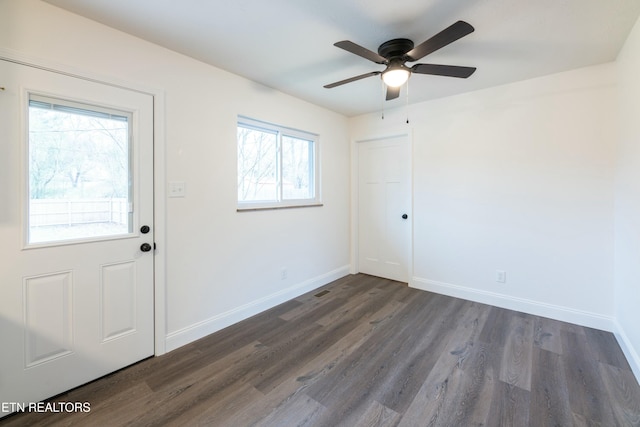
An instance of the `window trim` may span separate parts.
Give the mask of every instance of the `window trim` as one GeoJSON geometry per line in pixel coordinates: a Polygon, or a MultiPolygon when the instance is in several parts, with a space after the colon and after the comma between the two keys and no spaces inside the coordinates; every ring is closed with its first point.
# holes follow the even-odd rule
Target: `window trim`
{"type": "Polygon", "coordinates": [[[239,115],[236,124],[236,135],[238,127],[242,127],[276,134],[276,145],[277,165],[276,170],[277,200],[257,201],[239,201],[237,195],[238,169],[237,165],[238,153],[238,141],[236,136],[236,190],[237,211],[275,210],[279,209],[323,206],[321,199],[319,148],[319,135],[313,133],[274,124],[239,115]],[[282,137],[288,137],[311,141],[313,146],[312,152],[313,156],[312,164],[313,170],[310,177],[313,181],[312,189],[315,197],[302,199],[283,199],[282,176],[282,137]]]}

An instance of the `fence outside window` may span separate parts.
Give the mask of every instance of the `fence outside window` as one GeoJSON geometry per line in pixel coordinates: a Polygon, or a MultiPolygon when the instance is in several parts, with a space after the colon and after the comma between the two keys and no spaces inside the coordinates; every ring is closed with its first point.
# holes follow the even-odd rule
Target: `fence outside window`
{"type": "Polygon", "coordinates": [[[128,203],[126,198],[101,198],[99,199],[32,199],[30,202],[30,227],[37,227],[65,225],[68,226],[101,223],[128,224],[128,203]]]}

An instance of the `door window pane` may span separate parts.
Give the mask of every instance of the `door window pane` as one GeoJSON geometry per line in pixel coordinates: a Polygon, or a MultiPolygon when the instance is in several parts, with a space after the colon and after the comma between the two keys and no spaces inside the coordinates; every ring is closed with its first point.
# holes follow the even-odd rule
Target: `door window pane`
{"type": "Polygon", "coordinates": [[[29,181],[28,243],[32,244],[94,238],[127,234],[132,232],[130,150],[130,114],[77,103],[31,95],[29,103],[28,127],[29,181]]]}

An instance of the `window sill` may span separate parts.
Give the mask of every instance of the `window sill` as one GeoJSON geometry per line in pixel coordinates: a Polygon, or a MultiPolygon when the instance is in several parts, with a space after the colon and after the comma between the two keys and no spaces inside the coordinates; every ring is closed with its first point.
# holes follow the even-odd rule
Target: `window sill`
{"type": "Polygon", "coordinates": [[[268,210],[296,209],[297,208],[321,207],[324,205],[321,203],[313,203],[309,204],[292,205],[272,206],[266,206],[262,207],[258,206],[246,207],[247,208],[239,207],[237,208],[237,212],[261,211],[268,210]]]}

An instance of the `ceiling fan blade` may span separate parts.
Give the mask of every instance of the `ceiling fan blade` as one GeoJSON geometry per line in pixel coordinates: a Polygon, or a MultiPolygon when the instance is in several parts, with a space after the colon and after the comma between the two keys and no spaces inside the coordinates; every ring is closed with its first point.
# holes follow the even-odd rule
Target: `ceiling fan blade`
{"type": "Polygon", "coordinates": [[[386,101],[391,100],[399,97],[400,91],[400,87],[389,87],[388,85],[386,93],[386,101]]]}
{"type": "Polygon", "coordinates": [[[343,80],[336,82],[330,84],[324,85],[324,88],[332,88],[348,83],[369,77],[380,74],[382,73],[379,71],[373,71],[375,72],[371,72],[356,76],[343,80]]]}
{"type": "Polygon", "coordinates": [[[354,43],[347,40],[334,43],[334,46],[338,47],[347,51],[379,64],[384,64],[388,61],[383,57],[372,51],[354,43]]]}
{"type": "Polygon", "coordinates": [[[464,21],[458,21],[444,30],[417,46],[406,54],[405,57],[410,62],[418,60],[431,53],[467,35],[474,31],[474,27],[464,21]]]}
{"type": "Polygon", "coordinates": [[[477,68],[473,67],[445,65],[429,64],[417,64],[410,68],[413,73],[453,77],[463,78],[467,78],[473,74],[477,68]]]}

